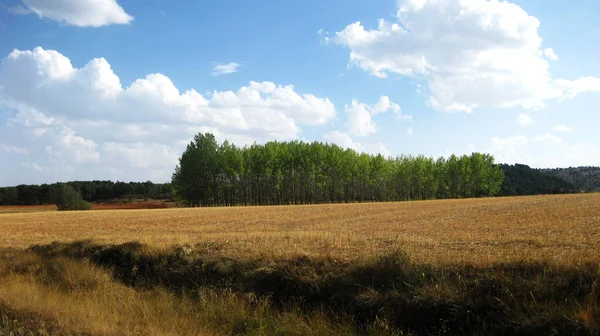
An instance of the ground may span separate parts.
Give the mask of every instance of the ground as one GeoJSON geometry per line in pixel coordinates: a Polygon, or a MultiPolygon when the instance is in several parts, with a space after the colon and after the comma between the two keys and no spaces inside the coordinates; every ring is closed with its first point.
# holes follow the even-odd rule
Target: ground
{"type": "Polygon", "coordinates": [[[101,210],[60,212],[54,207],[0,207],[0,335],[233,335],[443,335],[600,335],[600,194],[566,195],[381,203],[247,207],[142,209],[124,210],[113,205],[95,206],[101,210]]]}
{"type": "Polygon", "coordinates": [[[259,207],[173,209],[72,212],[28,212],[0,214],[0,247],[26,248],[31,245],[87,239],[100,243],[120,243],[138,241],[157,248],[165,248],[180,244],[211,246],[224,255],[235,256],[261,255],[270,257],[313,256],[328,256],[348,260],[369,256],[399,248],[409,253],[413,261],[446,264],[462,264],[469,263],[483,265],[499,262],[521,261],[546,261],[559,264],[580,264],[600,261],[600,194],[563,195],[408,202],[259,207]]]}

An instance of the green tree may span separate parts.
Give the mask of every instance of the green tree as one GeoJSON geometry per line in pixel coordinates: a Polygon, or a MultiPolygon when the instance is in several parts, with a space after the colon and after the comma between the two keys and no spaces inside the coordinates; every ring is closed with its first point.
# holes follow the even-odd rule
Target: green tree
{"type": "Polygon", "coordinates": [[[213,135],[209,133],[205,134],[199,134],[195,136],[193,141],[187,146],[186,150],[182,155],[172,177],[172,184],[176,197],[185,202],[189,206],[211,205],[217,192],[218,184],[219,165],[218,156],[218,145],[213,135]]]}
{"type": "Polygon", "coordinates": [[[219,145],[211,134],[198,134],[188,146],[180,158],[172,179],[172,186],[177,197],[189,206],[222,205],[230,206],[237,205],[305,204],[351,202],[372,202],[491,196],[499,192],[503,177],[502,171],[494,162],[491,155],[477,153],[467,156],[434,159],[423,155],[413,156],[387,157],[358,152],[331,144],[317,142],[309,143],[300,141],[282,142],[274,141],[240,148],[226,141],[219,145]]]}
{"type": "Polygon", "coordinates": [[[59,211],[91,210],[92,208],[90,203],[84,201],[80,193],[68,184],[59,184],[55,192],[56,202],[59,211]]]}

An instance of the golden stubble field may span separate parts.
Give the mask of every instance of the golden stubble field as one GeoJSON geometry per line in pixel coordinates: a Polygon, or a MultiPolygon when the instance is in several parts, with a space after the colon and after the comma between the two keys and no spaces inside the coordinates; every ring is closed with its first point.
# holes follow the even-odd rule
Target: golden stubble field
{"type": "Polygon", "coordinates": [[[100,243],[118,243],[138,241],[148,244],[151,248],[161,249],[180,244],[187,244],[234,257],[252,257],[287,258],[299,255],[324,256],[346,260],[368,257],[399,248],[407,251],[415,262],[482,265],[499,262],[544,260],[555,264],[578,264],[600,261],[600,194],[543,196],[409,202],[257,207],[132,210],[118,210],[112,211],[0,213],[0,248],[25,248],[31,245],[87,239],[100,243]]]}

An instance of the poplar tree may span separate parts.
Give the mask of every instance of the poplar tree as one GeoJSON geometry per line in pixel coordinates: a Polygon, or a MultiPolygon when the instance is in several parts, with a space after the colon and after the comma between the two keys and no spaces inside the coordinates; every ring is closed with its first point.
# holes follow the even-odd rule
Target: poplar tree
{"type": "Polygon", "coordinates": [[[270,142],[243,147],[238,147],[226,141],[219,145],[212,134],[197,134],[180,158],[172,178],[173,189],[177,197],[187,206],[305,204],[351,202],[372,202],[491,196],[498,194],[503,180],[503,170],[495,164],[492,155],[477,153],[438,159],[422,156],[400,156],[395,158],[356,152],[351,149],[343,149],[337,145],[317,142],[270,142]]]}

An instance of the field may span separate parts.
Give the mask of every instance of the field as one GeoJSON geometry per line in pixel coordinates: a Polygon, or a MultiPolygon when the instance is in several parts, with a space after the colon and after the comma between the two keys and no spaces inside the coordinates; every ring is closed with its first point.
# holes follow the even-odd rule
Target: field
{"type": "MultiPolygon", "coordinates": [[[[570,333],[597,335],[600,316],[600,194],[568,195],[382,203],[289,206],[66,212],[47,211],[9,212],[0,210],[0,247],[5,253],[0,275],[10,280],[0,286],[0,307],[8,307],[5,314],[60,330],[106,334],[119,333],[108,327],[112,318],[122,313],[124,334],[133,334],[140,328],[166,334],[211,333],[234,333],[241,318],[247,326],[240,329],[242,334],[280,333],[276,327],[282,323],[299,334],[369,333],[374,334],[427,334],[447,330],[451,334],[492,333],[561,334],[570,333]],[[57,290],[66,280],[45,268],[49,259],[66,273],[83,268],[107,294],[99,298],[96,288],[57,290]],[[164,325],[154,325],[153,318],[167,313],[156,305],[172,307],[168,315],[186,328],[164,330],[164,325]],[[98,314],[93,329],[86,329],[79,303],[98,314]],[[439,320],[423,321],[423,316],[409,319],[406,309],[438,314],[439,320]],[[113,296],[128,295],[132,307],[127,308],[113,302],[113,296]],[[180,293],[192,283],[199,289],[189,297],[180,293]],[[14,271],[14,266],[24,263],[39,271],[14,271]],[[57,302],[41,304],[39,298],[45,295],[57,302]],[[206,301],[202,309],[195,304],[199,297],[206,301]],[[475,315],[465,317],[459,306],[475,315]],[[503,316],[499,321],[487,315],[491,313],[503,316]],[[152,265],[144,275],[137,269],[152,265]],[[343,293],[334,294],[336,287],[346,288],[343,293]],[[112,278],[103,267],[113,267],[112,278]],[[21,253],[32,244],[40,246],[21,253]],[[466,326],[456,321],[467,318],[466,326]],[[60,302],[69,302],[61,311],[60,302]],[[264,330],[257,323],[264,320],[264,330]]],[[[85,277],[78,274],[69,286],[85,277]]]]}
{"type": "Polygon", "coordinates": [[[184,244],[212,244],[224,254],[231,256],[266,255],[272,257],[287,257],[299,255],[318,256],[332,256],[344,259],[360,258],[399,248],[409,253],[412,259],[419,262],[485,264],[518,260],[573,264],[600,260],[600,194],[428,201],[411,202],[259,207],[207,208],[153,210],[70,212],[48,212],[5,214],[0,217],[0,247],[26,248],[30,245],[88,239],[105,244],[138,241],[154,247],[164,248],[184,244]]]}

